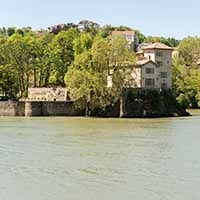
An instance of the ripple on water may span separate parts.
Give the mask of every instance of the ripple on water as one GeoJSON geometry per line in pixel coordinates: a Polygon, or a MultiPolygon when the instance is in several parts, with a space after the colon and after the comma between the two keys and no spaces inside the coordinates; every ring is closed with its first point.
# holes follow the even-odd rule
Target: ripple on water
{"type": "Polygon", "coordinates": [[[163,199],[168,200],[200,200],[200,195],[198,187],[200,184],[200,159],[198,155],[200,148],[199,142],[200,137],[199,130],[199,125],[200,117],[196,116],[194,118],[154,119],[95,119],[73,118],[0,118],[0,199],[8,200],[12,199],[19,200],[27,199],[32,200],[52,200],[56,199],[63,200],[68,199],[72,200],[87,199],[95,200],[110,199],[120,200],[139,199],[158,200],[163,199]]]}

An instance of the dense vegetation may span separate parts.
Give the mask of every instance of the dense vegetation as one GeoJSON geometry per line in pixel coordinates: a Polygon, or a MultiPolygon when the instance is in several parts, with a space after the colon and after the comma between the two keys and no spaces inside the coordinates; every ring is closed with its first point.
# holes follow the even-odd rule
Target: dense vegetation
{"type": "Polygon", "coordinates": [[[125,112],[123,117],[159,117],[180,116],[186,116],[189,114],[185,111],[185,107],[180,103],[176,100],[176,96],[173,90],[169,89],[160,91],[156,90],[140,90],[124,89],[123,93],[123,97],[127,100],[125,101],[124,102],[124,108],[125,112]]]}
{"type": "Polygon", "coordinates": [[[173,75],[173,79],[174,89],[176,90],[177,96],[178,101],[185,105],[185,107],[194,108],[196,108],[200,106],[200,38],[198,37],[189,37],[180,42],[177,51],[177,53],[174,58],[173,75]]]}
{"type": "Polygon", "coordinates": [[[172,37],[173,38],[169,37],[168,38],[157,36],[146,36],[139,31],[135,32],[137,33],[137,36],[139,40],[140,45],[142,43],[151,43],[158,42],[162,43],[171,47],[177,47],[179,45],[180,41],[172,37]]]}
{"type": "MultiPolygon", "coordinates": [[[[108,25],[101,28],[90,27],[80,32],[75,24],[70,23],[63,26],[59,26],[53,27],[52,32],[45,31],[35,32],[30,28],[17,29],[12,27],[0,29],[0,94],[10,99],[26,98],[28,87],[45,87],[58,86],[67,87],[73,99],[79,99],[81,105],[87,105],[90,101],[90,106],[95,108],[100,105],[105,107],[109,104],[114,104],[119,98],[124,84],[130,84],[124,80],[127,80],[130,74],[124,72],[124,68],[135,62],[135,54],[126,48],[127,43],[124,39],[120,38],[111,39],[110,35],[113,30],[132,30],[131,28],[123,26],[115,27],[108,25]],[[107,80],[107,76],[111,71],[113,74],[113,88],[106,88],[107,80]]],[[[155,37],[151,36],[147,37],[137,30],[139,42],[160,42],[173,47],[177,47],[178,52],[174,59],[173,72],[173,83],[176,93],[178,101],[188,107],[200,107],[200,38],[196,37],[190,37],[180,41],[173,38],[155,37]]]]}
{"type": "Polygon", "coordinates": [[[93,28],[90,30],[80,32],[77,28],[70,28],[56,34],[47,32],[40,34],[34,32],[27,28],[18,30],[12,28],[12,34],[10,29],[3,29],[0,38],[0,94],[2,94],[10,99],[26,98],[29,87],[45,87],[58,86],[67,87],[71,98],[80,100],[82,106],[88,105],[89,101],[91,107],[97,107],[100,103],[103,107],[116,102],[119,97],[122,88],[128,75],[123,70],[125,66],[134,64],[136,55],[127,48],[127,41],[120,37],[113,39],[103,34],[103,29],[98,30],[93,28]],[[113,74],[113,88],[107,88],[107,76],[111,71],[113,74]]]}

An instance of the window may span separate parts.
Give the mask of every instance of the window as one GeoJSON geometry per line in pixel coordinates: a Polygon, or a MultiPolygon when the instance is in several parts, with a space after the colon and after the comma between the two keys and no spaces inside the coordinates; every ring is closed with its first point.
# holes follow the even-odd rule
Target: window
{"type": "Polygon", "coordinates": [[[167,72],[161,72],[161,78],[167,78],[167,72]]]}
{"type": "Polygon", "coordinates": [[[153,79],[145,79],[145,87],[154,87],[155,85],[155,80],[153,79]]]}
{"type": "Polygon", "coordinates": [[[163,62],[161,61],[157,61],[158,66],[161,67],[163,66],[163,62]]]}
{"type": "Polygon", "coordinates": [[[157,57],[162,57],[163,56],[163,52],[161,51],[157,51],[156,54],[157,57]]]}
{"type": "Polygon", "coordinates": [[[146,68],[145,70],[146,74],[154,74],[154,68],[146,68]]]}
{"type": "Polygon", "coordinates": [[[132,41],[133,39],[134,38],[130,35],[125,35],[125,37],[128,41],[132,41]]]}

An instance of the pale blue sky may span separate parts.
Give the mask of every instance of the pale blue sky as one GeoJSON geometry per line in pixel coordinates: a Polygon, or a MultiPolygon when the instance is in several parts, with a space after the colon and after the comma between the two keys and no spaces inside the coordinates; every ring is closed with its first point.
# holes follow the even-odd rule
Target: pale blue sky
{"type": "Polygon", "coordinates": [[[140,30],[147,35],[156,35],[171,36],[181,38],[191,35],[200,35],[200,0],[122,0],[66,0],[1,0],[0,7],[0,26],[18,26],[16,27],[31,26],[34,28],[45,28],[51,25],[67,22],[77,22],[83,19],[93,20],[101,24],[126,25],[140,30]]]}

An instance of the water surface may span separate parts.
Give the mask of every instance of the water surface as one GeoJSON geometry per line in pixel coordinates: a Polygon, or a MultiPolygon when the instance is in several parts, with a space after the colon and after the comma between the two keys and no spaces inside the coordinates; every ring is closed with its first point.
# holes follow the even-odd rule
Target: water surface
{"type": "Polygon", "coordinates": [[[97,119],[75,118],[26,118],[4,117],[0,118],[0,200],[134,200],[200,200],[200,194],[200,112],[195,112],[194,117],[178,118],[152,119],[97,119]]]}

